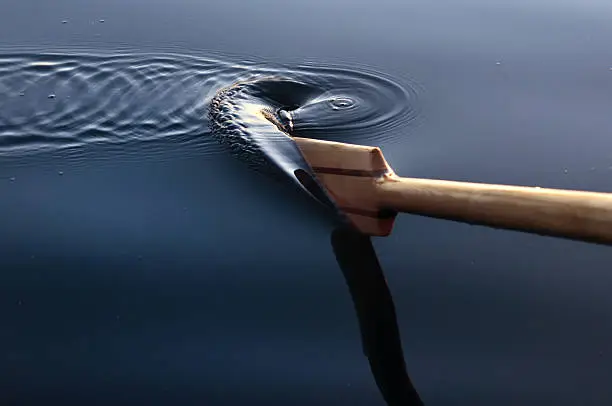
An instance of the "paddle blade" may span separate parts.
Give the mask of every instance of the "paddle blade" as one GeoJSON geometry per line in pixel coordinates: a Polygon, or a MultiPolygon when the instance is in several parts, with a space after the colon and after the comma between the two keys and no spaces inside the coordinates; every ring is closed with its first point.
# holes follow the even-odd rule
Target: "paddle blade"
{"type": "Polygon", "coordinates": [[[317,178],[352,225],[362,233],[373,236],[386,236],[391,233],[394,221],[397,213],[381,208],[376,185],[387,177],[394,174],[379,148],[373,147],[294,137],[295,142],[317,178]]]}

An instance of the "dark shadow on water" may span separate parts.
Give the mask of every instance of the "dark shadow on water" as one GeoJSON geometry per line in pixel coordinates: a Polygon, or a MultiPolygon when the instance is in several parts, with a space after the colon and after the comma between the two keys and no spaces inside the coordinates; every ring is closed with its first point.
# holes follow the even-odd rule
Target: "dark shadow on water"
{"type": "Polygon", "coordinates": [[[336,258],[349,288],[358,318],[364,352],[368,359],[373,376],[387,404],[391,406],[401,405],[403,406],[424,405],[412,383],[406,369],[393,300],[370,238],[347,228],[343,227],[333,231],[331,241],[336,258]]]}

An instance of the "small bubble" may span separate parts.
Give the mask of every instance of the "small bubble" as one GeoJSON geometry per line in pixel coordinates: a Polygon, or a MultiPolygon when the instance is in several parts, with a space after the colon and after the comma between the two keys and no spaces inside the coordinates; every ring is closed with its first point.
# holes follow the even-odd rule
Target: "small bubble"
{"type": "Polygon", "coordinates": [[[500,66],[498,65],[501,65],[501,63],[502,62],[498,61],[497,60],[496,65],[500,66]]]}
{"type": "Polygon", "coordinates": [[[62,20],[62,24],[66,24],[69,22],[66,20],[62,20]]]}
{"type": "Polygon", "coordinates": [[[20,96],[22,97],[25,96],[25,92],[20,92],[19,95],[20,96]]]}
{"type": "Polygon", "coordinates": [[[50,99],[55,99],[56,97],[56,95],[54,94],[49,94],[48,97],[50,99]]]}
{"type": "Polygon", "coordinates": [[[10,177],[10,181],[13,182],[17,179],[14,177],[10,177]]]}
{"type": "Polygon", "coordinates": [[[63,171],[58,171],[58,175],[62,176],[64,173],[63,171]]]}
{"type": "Polygon", "coordinates": [[[568,169],[564,169],[563,173],[564,171],[564,174],[568,174],[569,170],[568,172],[568,169]]]}
{"type": "Polygon", "coordinates": [[[104,23],[106,21],[104,19],[100,19],[99,21],[100,23],[104,23]]]}

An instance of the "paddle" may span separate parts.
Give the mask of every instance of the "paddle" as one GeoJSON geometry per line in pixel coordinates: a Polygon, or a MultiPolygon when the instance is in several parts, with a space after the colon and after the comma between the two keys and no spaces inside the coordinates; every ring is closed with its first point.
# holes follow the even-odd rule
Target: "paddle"
{"type": "Polygon", "coordinates": [[[612,245],[612,194],[605,193],[472,183],[429,179],[406,178],[397,176],[388,164],[379,148],[294,137],[295,141],[317,178],[352,225],[362,233],[374,236],[386,236],[390,234],[396,214],[401,212],[519,231],[612,245]]]}

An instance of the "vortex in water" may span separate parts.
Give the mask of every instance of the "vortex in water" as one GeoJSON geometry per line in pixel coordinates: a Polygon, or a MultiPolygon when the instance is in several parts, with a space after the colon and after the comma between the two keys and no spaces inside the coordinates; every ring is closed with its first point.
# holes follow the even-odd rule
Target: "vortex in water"
{"type": "Polygon", "coordinates": [[[334,110],[340,110],[347,109],[351,108],[355,106],[355,102],[351,99],[347,97],[340,97],[329,100],[331,105],[334,110]]]}

